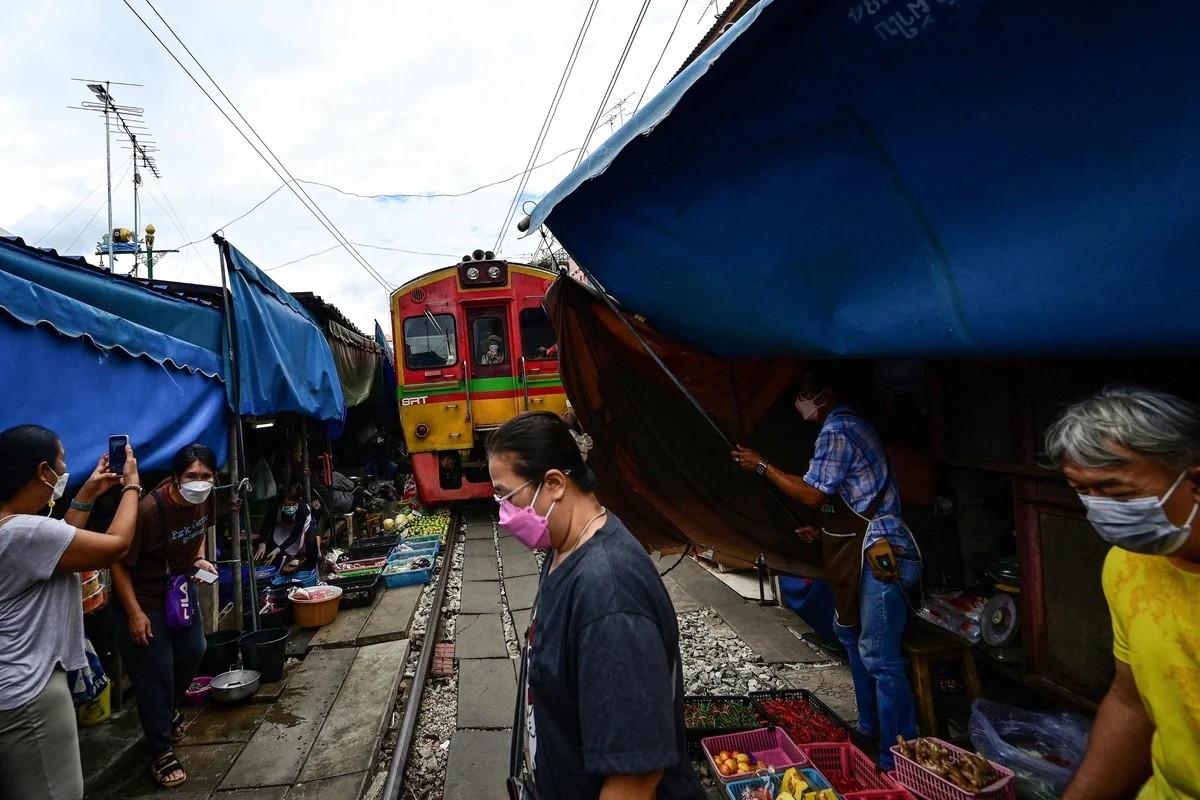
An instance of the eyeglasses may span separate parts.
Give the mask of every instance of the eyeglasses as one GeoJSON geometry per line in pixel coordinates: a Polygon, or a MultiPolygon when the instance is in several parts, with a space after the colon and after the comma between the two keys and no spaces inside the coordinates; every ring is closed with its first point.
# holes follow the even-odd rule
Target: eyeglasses
{"type": "Polygon", "coordinates": [[[509,499],[524,488],[535,482],[531,479],[502,497],[496,493],[493,496],[497,504],[499,504],[509,499]]]}

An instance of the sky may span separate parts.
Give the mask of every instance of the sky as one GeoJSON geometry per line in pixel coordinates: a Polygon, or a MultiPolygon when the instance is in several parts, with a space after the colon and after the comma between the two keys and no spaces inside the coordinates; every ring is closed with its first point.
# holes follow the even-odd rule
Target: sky
{"type": "MultiPolygon", "coordinates": [[[[293,175],[361,195],[460,193],[523,171],[588,6],[588,0],[442,0],[426,3],[369,0],[150,1],[293,175]]],[[[155,156],[163,178],[143,175],[141,226],[154,223],[160,250],[201,240],[155,265],[155,278],[219,285],[219,258],[209,236],[216,230],[289,291],[314,291],[369,333],[377,320],[389,330],[387,292],[285,188],[232,225],[282,183],[121,0],[65,0],[41,4],[9,4],[0,34],[0,113],[8,123],[0,129],[0,226],[32,243],[99,263],[94,246],[106,230],[104,121],[101,116],[69,108],[93,97],[79,78],[143,84],[139,87],[111,86],[118,104],[140,107],[160,150],[155,156]]],[[[478,249],[493,250],[518,180],[456,198],[359,199],[317,185],[303,188],[351,242],[380,275],[396,286],[478,249]]],[[[542,163],[581,146],[642,4],[636,0],[601,1],[539,159],[542,163]]],[[[608,105],[626,97],[628,114],[650,80],[647,100],[666,84],[729,0],[653,0],[608,105]]],[[[112,137],[113,226],[133,228],[132,172],[122,136],[112,137]]],[[[533,172],[523,197],[537,199],[571,171],[575,152],[533,172]]],[[[215,97],[221,98],[144,0],[128,0],[215,97]]],[[[500,254],[517,261],[537,244],[510,226],[500,254]]],[[[619,120],[598,128],[588,149],[599,147],[619,120]]],[[[117,261],[118,272],[134,267],[128,256],[117,261]]]]}

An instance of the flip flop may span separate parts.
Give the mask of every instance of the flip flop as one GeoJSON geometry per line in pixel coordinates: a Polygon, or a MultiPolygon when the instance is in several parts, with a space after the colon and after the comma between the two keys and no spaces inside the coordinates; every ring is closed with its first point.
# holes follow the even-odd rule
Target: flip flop
{"type": "Polygon", "coordinates": [[[176,711],[172,720],[171,727],[171,739],[174,744],[179,744],[183,739],[185,735],[185,719],[181,712],[176,711]]]}

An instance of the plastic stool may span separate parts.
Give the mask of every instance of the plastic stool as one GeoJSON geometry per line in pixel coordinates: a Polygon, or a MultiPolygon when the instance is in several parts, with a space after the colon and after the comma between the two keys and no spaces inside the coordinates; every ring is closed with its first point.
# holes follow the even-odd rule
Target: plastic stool
{"type": "Polygon", "coordinates": [[[966,641],[919,623],[909,627],[902,642],[902,651],[910,662],[919,723],[922,735],[937,736],[938,730],[933,695],[931,665],[943,661],[959,660],[964,684],[968,697],[972,702],[981,696],[982,690],[971,647],[966,641]]]}

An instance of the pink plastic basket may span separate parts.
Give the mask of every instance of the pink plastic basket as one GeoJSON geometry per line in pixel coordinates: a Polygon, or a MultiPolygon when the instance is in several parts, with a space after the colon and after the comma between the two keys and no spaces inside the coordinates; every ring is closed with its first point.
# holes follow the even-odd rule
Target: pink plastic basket
{"type": "MultiPolygon", "coordinates": [[[[898,746],[893,746],[891,750],[895,758],[895,779],[903,786],[926,800],[1016,800],[1016,789],[1012,771],[994,762],[990,762],[995,770],[1002,777],[975,796],[920,766],[915,762],[900,754],[898,746]]],[[[953,754],[961,754],[967,752],[962,749],[934,737],[925,737],[945,747],[953,754]]]]}
{"type": "Polygon", "coordinates": [[[750,731],[703,738],[701,744],[715,777],[725,784],[750,777],[746,775],[722,776],[716,764],[715,755],[723,751],[736,751],[750,755],[755,762],[760,760],[779,771],[792,767],[803,767],[809,764],[807,758],[784,731],[778,728],[763,728],[750,731]]]}
{"type": "Polygon", "coordinates": [[[851,792],[841,796],[846,800],[916,800],[916,798],[909,792],[901,788],[890,790],[873,790],[858,792],[851,792]]]}
{"type": "Polygon", "coordinates": [[[839,775],[854,779],[861,783],[865,790],[881,790],[892,791],[898,788],[895,782],[864,753],[855,746],[848,743],[817,743],[798,746],[813,767],[817,769],[827,778],[831,775],[839,775]]]}

